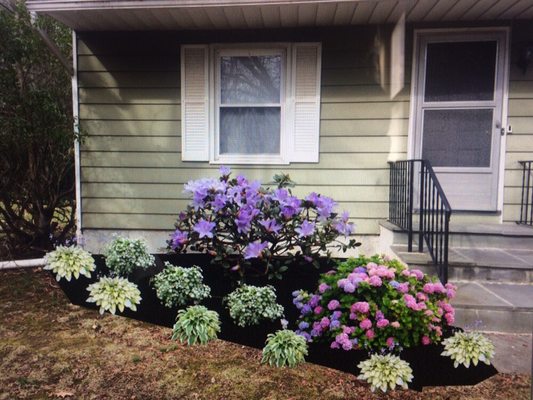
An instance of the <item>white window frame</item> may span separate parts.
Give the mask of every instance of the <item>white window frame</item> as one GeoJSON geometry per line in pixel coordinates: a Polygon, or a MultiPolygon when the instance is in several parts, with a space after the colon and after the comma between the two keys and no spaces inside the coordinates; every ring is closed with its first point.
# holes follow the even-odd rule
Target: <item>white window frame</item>
{"type": "MultiPolygon", "coordinates": [[[[210,94],[210,117],[212,129],[210,131],[210,163],[215,164],[289,164],[289,156],[287,152],[290,135],[286,117],[290,104],[291,93],[289,91],[291,86],[290,82],[292,70],[289,61],[291,59],[290,44],[276,44],[219,44],[210,46],[210,55],[209,68],[211,72],[209,88],[210,94]],[[221,92],[220,83],[221,79],[220,72],[220,60],[222,56],[259,56],[262,55],[280,55],[282,60],[281,67],[280,92],[280,154],[220,154],[220,124],[221,92]]],[[[257,103],[257,107],[267,107],[270,105],[257,103]]],[[[251,107],[255,105],[247,103],[242,105],[251,107]]],[[[239,106],[239,104],[232,104],[232,106],[239,106]]]]}

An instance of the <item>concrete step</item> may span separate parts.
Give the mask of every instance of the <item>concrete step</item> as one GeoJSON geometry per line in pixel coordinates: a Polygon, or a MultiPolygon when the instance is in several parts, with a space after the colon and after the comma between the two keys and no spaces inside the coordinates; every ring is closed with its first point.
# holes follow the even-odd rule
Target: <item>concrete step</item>
{"type": "MultiPolygon", "coordinates": [[[[488,248],[450,248],[448,274],[450,280],[513,283],[528,283],[533,284],[533,250],[515,250],[488,248]]],[[[401,260],[412,268],[417,267],[426,273],[435,274],[436,270],[429,253],[407,252],[407,245],[395,245],[390,248],[401,260]]]]}
{"type": "Polygon", "coordinates": [[[494,283],[466,282],[453,282],[458,286],[457,295],[452,302],[456,310],[456,318],[455,325],[467,328],[474,328],[479,330],[514,333],[531,333],[533,328],[533,285],[525,285],[494,283]]]}
{"type": "MultiPolygon", "coordinates": [[[[533,250],[533,227],[509,223],[507,224],[484,224],[480,223],[464,224],[458,224],[450,223],[449,247],[472,248],[501,248],[517,250],[533,250]]],[[[381,232],[386,231],[391,238],[391,244],[407,244],[408,238],[407,234],[395,225],[383,220],[380,224],[382,229],[381,232]]],[[[413,237],[415,243],[418,239],[417,232],[417,224],[414,224],[415,233],[413,237]]]]}

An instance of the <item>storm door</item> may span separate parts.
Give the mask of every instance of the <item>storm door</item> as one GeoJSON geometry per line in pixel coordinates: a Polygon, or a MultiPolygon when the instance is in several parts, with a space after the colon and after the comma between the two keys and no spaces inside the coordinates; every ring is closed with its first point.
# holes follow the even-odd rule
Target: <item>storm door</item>
{"type": "Polygon", "coordinates": [[[414,152],[415,157],[429,160],[433,166],[440,182],[454,210],[496,211],[498,202],[498,187],[503,113],[506,32],[483,33],[470,31],[459,34],[440,34],[420,35],[418,43],[418,63],[415,76],[416,82],[414,116],[414,127],[415,131],[414,152]]]}

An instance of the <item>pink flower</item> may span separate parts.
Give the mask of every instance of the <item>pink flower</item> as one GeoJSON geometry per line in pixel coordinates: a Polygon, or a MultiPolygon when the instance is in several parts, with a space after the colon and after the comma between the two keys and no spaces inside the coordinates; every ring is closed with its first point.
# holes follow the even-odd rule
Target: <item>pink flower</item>
{"type": "Polygon", "coordinates": [[[446,313],[444,316],[444,317],[446,320],[448,325],[449,325],[453,324],[455,320],[454,318],[454,314],[450,313],[446,313]]]}
{"type": "Polygon", "coordinates": [[[397,289],[400,293],[404,293],[404,294],[408,292],[409,290],[409,286],[408,282],[405,282],[398,285],[397,289]]]}
{"type": "Polygon", "coordinates": [[[388,348],[393,348],[395,345],[394,341],[394,337],[388,337],[386,341],[386,344],[388,348]]]}
{"type": "Polygon", "coordinates": [[[376,324],[378,328],[383,328],[389,325],[389,321],[386,319],[381,319],[376,323],[378,324],[376,324]]]}
{"type": "Polygon", "coordinates": [[[319,285],[318,289],[321,294],[323,293],[331,287],[325,283],[323,283],[319,285]]]}
{"type": "Polygon", "coordinates": [[[351,311],[354,312],[364,313],[368,313],[370,308],[369,303],[365,302],[355,302],[351,307],[351,311]]]}
{"type": "Polygon", "coordinates": [[[382,284],[382,279],[378,276],[371,276],[369,280],[370,285],[376,287],[380,287],[382,284]]]}
{"type": "Polygon", "coordinates": [[[335,341],[331,343],[330,348],[333,349],[339,349],[340,347],[339,343],[336,341],[335,341]]]}
{"type": "Polygon", "coordinates": [[[322,313],[323,309],[324,308],[320,306],[316,306],[313,311],[314,311],[315,314],[318,315],[322,313]]]}
{"type": "Polygon", "coordinates": [[[366,269],[375,268],[378,266],[377,264],[373,262],[369,262],[366,267],[368,268],[366,269]]]}
{"type": "Polygon", "coordinates": [[[349,318],[349,319],[354,320],[358,319],[357,318],[357,314],[353,313],[350,313],[349,318]]]}
{"type": "Polygon", "coordinates": [[[330,311],[334,311],[336,309],[340,306],[340,304],[338,300],[332,300],[328,303],[327,307],[330,311]]]}
{"type": "Polygon", "coordinates": [[[418,292],[416,296],[416,298],[420,301],[426,301],[428,300],[428,296],[421,292],[418,292]]]}
{"type": "Polygon", "coordinates": [[[429,317],[433,316],[433,311],[429,310],[426,310],[424,313],[425,315],[429,317]]]}
{"type": "Polygon", "coordinates": [[[375,337],[375,332],[371,329],[369,329],[366,333],[367,338],[371,340],[375,337]]]}
{"type": "Polygon", "coordinates": [[[353,343],[349,340],[342,342],[342,346],[343,350],[349,351],[350,350],[353,348],[353,343]]]}
{"type": "Polygon", "coordinates": [[[434,285],[432,283],[428,283],[423,286],[423,290],[424,292],[429,294],[433,294],[435,290],[434,285]]]}
{"type": "Polygon", "coordinates": [[[411,276],[417,277],[415,278],[418,280],[422,280],[424,277],[424,273],[421,271],[417,269],[413,269],[415,270],[411,270],[411,276]]]}
{"type": "Polygon", "coordinates": [[[348,279],[344,279],[346,278],[342,279],[341,279],[337,281],[337,286],[342,289],[346,284],[347,283],[349,282],[348,279]]]}
{"type": "Polygon", "coordinates": [[[326,328],[330,325],[330,321],[329,318],[325,317],[323,317],[320,322],[320,326],[324,329],[326,328]]]}
{"type": "Polygon", "coordinates": [[[392,327],[397,329],[400,328],[400,323],[397,321],[395,321],[391,323],[391,325],[392,327]]]}
{"type": "Polygon", "coordinates": [[[349,327],[345,326],[344,328],[343,326],[343,333],[347,335],[350,335],[351,334],[355,331],[355,327],[349,327]]]}
{"type": "Polygon", "coordinates": [[[429,345],[431,342],[430,338],[427,336],[423,336],[421,341],[422,341],[423,346],[424,345],[429,345]]]}
{"type": "Polygon", "coordinates": [[[366,318],[360,322],[359,327],[362,329],[366,330],[371,328],[372,326],[372,322],[367,318],[366,318]]]}

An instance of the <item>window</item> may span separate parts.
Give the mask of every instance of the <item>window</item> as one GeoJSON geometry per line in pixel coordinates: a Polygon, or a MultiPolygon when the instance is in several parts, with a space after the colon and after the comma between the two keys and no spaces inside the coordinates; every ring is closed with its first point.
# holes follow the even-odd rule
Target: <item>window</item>
{"type": "Polygon", "coordinates": [[[182,159],[188,161],[209,161],[213,163],[259,164],[286,164],[290,162],[318,162],[318,152],[320,95],[320,45],[315,43],[300,43],[296,44],[253,45],[182,46],[182,159]]]}

